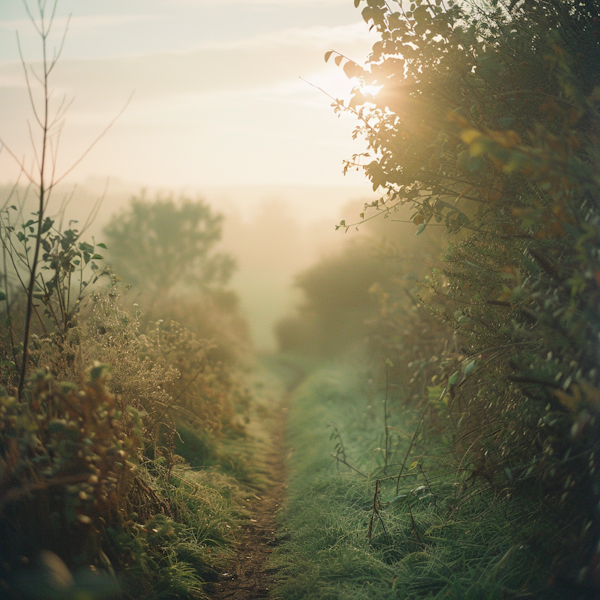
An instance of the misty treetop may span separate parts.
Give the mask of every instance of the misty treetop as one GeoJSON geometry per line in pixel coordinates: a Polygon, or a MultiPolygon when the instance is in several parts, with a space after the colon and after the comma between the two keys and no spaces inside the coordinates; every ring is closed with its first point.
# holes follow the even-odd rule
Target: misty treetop
{"type": "Polygon", "coordinates": [[[152,202],[142,198],[134,198],[126,211],[112,219],[103,231],[109,248],[111,265],[117,275],[133,286],[141,286],[155,294],[167,295],[177,286],[205,291],[226,284],[234,271],[235,263],[231,256],[214,250],[221,237],[223,216],[213,212],[210,206],[200,200],[194,201],[184,197],[179,200],[157,198],[152,202]]]}

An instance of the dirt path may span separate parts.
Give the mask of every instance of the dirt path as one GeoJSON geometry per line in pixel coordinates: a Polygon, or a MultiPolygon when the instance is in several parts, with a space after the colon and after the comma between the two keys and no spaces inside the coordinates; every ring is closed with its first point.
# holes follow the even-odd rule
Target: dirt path
{"type": "Polygon", "coordinates": [[[214,585],[214,590],[210,597],[216,600],[248,600],[266,598],[269,593],[270,582],[274,573],[267,568],[266,562],[275,545],[276,514],[282,504],[285,490],[285,472],[284,439],[285,421],[287,413],[287,397],[276,410],[269,432],[271,438],[268,451],[264,460],[266,473],[270,483],[262,493],[250,496],[247,508],[251,518],[242,525],[235,557],[226,576],[219,582],[214,585]]]}

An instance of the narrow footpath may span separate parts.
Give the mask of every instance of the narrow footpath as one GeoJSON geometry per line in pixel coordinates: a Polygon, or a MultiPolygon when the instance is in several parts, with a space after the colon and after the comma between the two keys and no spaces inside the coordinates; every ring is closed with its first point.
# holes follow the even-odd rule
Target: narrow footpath
{"type": "Polygon", "coordinates": [[[277,411],[276,424],[272,433],[271,448],[265,459],[266,473],[270,483],[264,491],[250,496],[247,509],[251,517],[242,525],[235,557],[230,566],[230,570],[219,583],[215,584],[215,592],[210,596],[216,600],[232,599],[237,600],[249,600],[268,597],[269,582],[273,574],[266,568],[266,560],[276,544],[276,514],[283,501],[285,484],[284,445],[283,446],[286,407],[282,406],[277,411]]]}
{"type": "Polygon", "coordinates": [[[288,402],[292,392],[304,378],[304,373],[293,365],[281,364],[285,368],[291,370],[294,374],[279,405],[274,407],[268,428],[265,433],[268,437],[267,448],[264,458],[265,475],[269,483],[262,492],[253,494],[248,497],[247,510],[251,517],[242,524],[236,551],[236,556],[231,563],[228,571],[219,582],[215,583],[210,598],[217,600],[252,600],[268,597],[270,585],[276,573],[276,569],[269,569],[267,564],[268,558],[277,544],[276,531],[276,515],[284,501],[286,474],[285,457],[286,451],[284,441],[288,402]]]}

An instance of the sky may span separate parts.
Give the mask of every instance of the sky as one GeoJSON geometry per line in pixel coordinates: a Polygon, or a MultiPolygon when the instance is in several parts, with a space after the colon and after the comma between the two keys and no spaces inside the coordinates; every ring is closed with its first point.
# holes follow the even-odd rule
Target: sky
{"type": "MultiPolygon", "coordinates": [[[[351,140],[356,119],[333,114],[331,97],[346,97],[352,85],[338,66],[324,61],[324,53],[333,48],[359,63],[365,60],[375,40],[351,0],[59,0],[48,47],[52,55],[68,25],[62,54],[50,78],[53,111],[65,100],[68,107],[58,149],[56,176],[65,178],[64,196],[77,184],[78,188],[68,216],[84,221],[86,210],[108,185],[106,199],[95,226],[99,240],[101,226],[143,188],[203,197],[225,215],[224,248],[237,256],[240,269],[233,281],[259,347],[273,348],[273,324],[299,300],[292,287],[294,273],[307,267],[339,242],[333,226],[348,215],[342,211],[349,202],[376,198],[363,173],[342,174],[343,160],[365,149],[364,142],[351,140]]],[[[20,170],[7,149],[30,166],[36,161],[31,140],[39,145],[40,133],[33,117],[16,37],[26,63],[38,72],[42,46],[21,0],[0,0],[0,139],[5,146],[0,152],[0,184],[13,184],[20,170]]],[[[39,106],[39,88],[32,75],[33,94],[39,106]]],[[[34,15],[38,0],[28,0],[34,15]]]]}
{"type": "MultiPolygon", "coordinates": [[[[64,50],[51,79],[56,107],[63,97],[74,100],[66,116],[58,158],[59,170],[62,174],[121,111],[125,112],[67,179],[80,182],[89,177],[110,177],[150,186],[178,187],[193,186],[296,184],[369,187],[362,174],[342,175],[342,161],[364,147],[351,139],[354,118],[335,118],[328,96],[311,85],[320,87],[336,98],[346,95],[351,83],[337,66],[323,62],[324,52],[333,48],[359,61],[365,60],[374,40],[352,0],[59,0],[49,48],[57,47],[70,15],[64,50]]],[[[16,155],[32,161],[27,120],[32,118],[16,38],[17,31],[25,60],[34,64],[40,55],[40,42],[20,0],[1,0],[0,11],[0,136],[16,155]]],[[[15,176],[16,167],[4,151],[0,156],[0,182],[6,183],[15,176]]]]}

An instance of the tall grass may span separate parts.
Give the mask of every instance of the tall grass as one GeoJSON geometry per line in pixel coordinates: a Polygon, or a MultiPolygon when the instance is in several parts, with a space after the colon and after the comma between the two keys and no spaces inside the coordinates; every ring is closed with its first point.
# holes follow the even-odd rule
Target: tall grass
{"type": "Polygon", "coordinates": [[[551,574],[542,567],[545,547],[552,542],[552,523],[544,513],[543,499],[526,502],[493,495],[483,484],[476,487],[455,471],[448,472],[443,455],[450,450],[439,440],[410,445],[421,415],[403,406],[397,390],[389,398],[388,430],[390,437],[390,453],[385,471],[383,415],[384,390],[367,383],[365,370],[357,365],[334,366],[314,373],[295,393],[289,414],[290,474],[288,498],[282,520],[282,542],[273,561],[280,571],[274,599],[303,600],[426,598],[494,598],[519,597],[560,598],[545,588],[551,574]],[[401,478],[396,480],[411,447],[401,478]]]}

